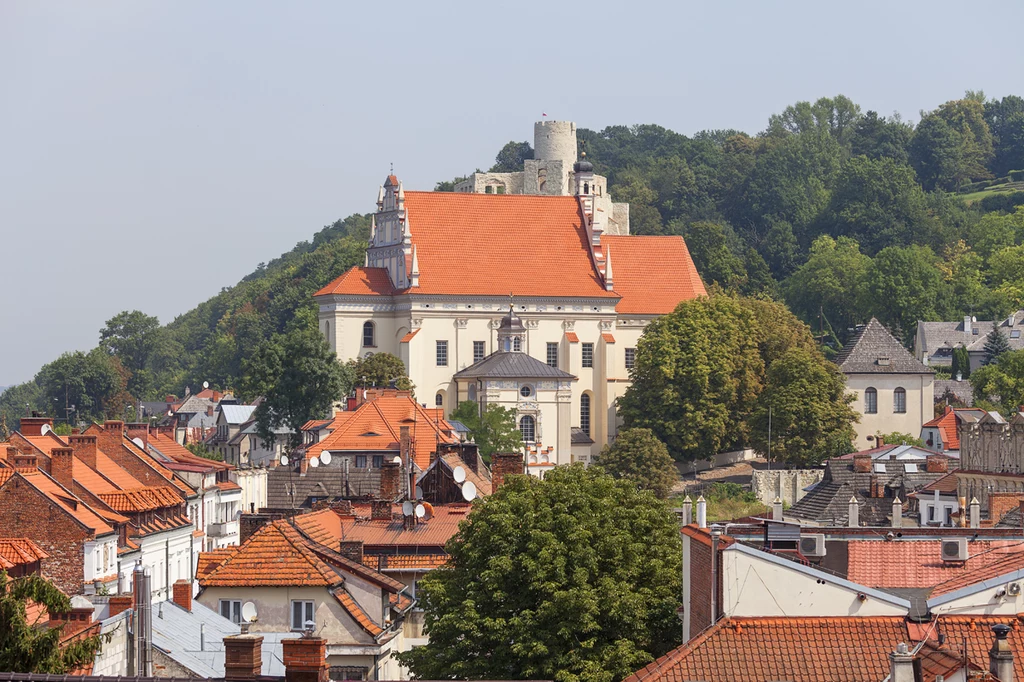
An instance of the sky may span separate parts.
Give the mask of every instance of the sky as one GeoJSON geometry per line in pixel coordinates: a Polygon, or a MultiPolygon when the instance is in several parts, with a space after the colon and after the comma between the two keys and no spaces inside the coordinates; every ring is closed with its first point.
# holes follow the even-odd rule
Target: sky
{"type": "Polygon", "coordinates": [[[435,182],[491,165],[494,155],[509,140],[532,140],[532,123],[543,115],[592,129],[650,122],[689,135],[701,130],[731,128],[755,133],[788,104],[842,93],[866,109],[911,119],[970,88],[996,97],[1024,92],[1019,66],[1019,28],[1024,22],[1024,2],[990,2],[980,23],[963,2],[569,2],[255,2],[0,0],[0,289],[5,303],[0,325],[0,386],[26,381],[60,353],[93,348],[104,322],[122,310],[138,309],[168,322],[342,216],[371,211],[390,164],[408,189],[432,189],[435,182]]]}

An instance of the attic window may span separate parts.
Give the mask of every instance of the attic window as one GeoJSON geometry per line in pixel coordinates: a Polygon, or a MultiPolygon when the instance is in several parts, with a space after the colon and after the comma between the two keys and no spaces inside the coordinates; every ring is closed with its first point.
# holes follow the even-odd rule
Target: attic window
{"type": "Polygon", "coordinates": [[[972,329],[972,335],[979,335],[979,329],[975,327],[975,328],[972,329]]]}
{"type": "Polygon", "coordinates": [[[359,434],[363,437],[373,437],[380,436],[381,434],[371,431],[369,431],[362,434],[359,434]]]}
{"type": "Polygon", "coordinates": [[[884,358],[878,358],[876,363],[880,366],[889,366],[890,364],[890,358],[886,357],[882,357],[884,358]]]}
{"type": "Polygon", "coordinates": [[[873,463],[873,473],[886,473],[886,466],[885,462],[877,462],[873,463]]]}
{"type": "Polygon", "coordinates": [[[905,473],[918,473],[918,463],[905,463],[905,473]]]}
{"type": "Polygon", "coordinates": [[[1010,335],[1010,339],[1016,338],[1020,338],[1021,334],[1020,330],[1011,330],[1010,335]]]}

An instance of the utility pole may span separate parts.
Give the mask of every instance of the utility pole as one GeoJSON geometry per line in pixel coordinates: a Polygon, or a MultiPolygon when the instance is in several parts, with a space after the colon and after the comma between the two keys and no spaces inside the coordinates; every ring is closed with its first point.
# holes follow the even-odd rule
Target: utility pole
{"type": "Polygon", "coordinates": [[[770,450],[771,444],[772,418],[772,407],[770,404],[769,408],[768,427],[767,450],[767,457],[768,471],[771,471],[771,454],[770,450]]]}

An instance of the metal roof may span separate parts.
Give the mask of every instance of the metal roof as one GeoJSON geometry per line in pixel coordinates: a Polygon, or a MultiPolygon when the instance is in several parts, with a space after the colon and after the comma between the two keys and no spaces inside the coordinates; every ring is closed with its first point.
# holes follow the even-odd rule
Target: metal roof
{"type": "Polygon", "coordinates": [[[495,352],[470,366],[454,374],[455,379],[479,378],[538,379],[552,379],[575,380],[575,376],[545,363],[522,352],[495,352]]]}
{"type": "Polygon", "coordinates": [[[243,424],[251,419],[256,406],[250,405],[221,405],[220,409],[225,419],[228,424],[243,424]]]}

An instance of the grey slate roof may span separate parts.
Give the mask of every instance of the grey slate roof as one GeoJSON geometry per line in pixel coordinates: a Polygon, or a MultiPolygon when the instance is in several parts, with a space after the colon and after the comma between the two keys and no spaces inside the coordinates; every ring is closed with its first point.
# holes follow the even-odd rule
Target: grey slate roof
{"type": "Polygon", "coordinates": [[[196,396],[189,396],[184,401],[176,411],[176,415],[183,413],[188,414],[206,412],[208,407],[216,407],[218,404],[206,398],[200,398],[196,396]]]}
{"type": "Polygon", "coordinates": [[[936,402],[942,401],[947,392],[948,392],[963,404],[969,407],[973,405],[973,391],[970,382],[967,380],[958,381],[954,380],[934,380],[934,398],[936,402]]]}
{"type": "MultiPolygon", "coordinates": [[[[890,459],[881,457],[873,460],[872,473],[858,473],[853,470],[854,462],[853,458],[834,458],[827,462],[823,480],[787,511],[787,516],[810,521],[845,525],[848,521],[849,502],[852,496],[857,499],[859,506],[858,516],[860,525],[869,526],[887,525],[891,515],[893,498],[898,495],[904,501],[908,494],[947,474],[929,473],[925,470],[925,459],[890,459]],[[887,488],[887,496],[879,498],[870,498],[871,475],[878,476],[879,483],[887,488]],[[884,465],[885,471],[874,471],[878,464],[884,465]],[[913,465],[909,471],[906,465],[913,465]]],[[[950,469],[957,467],[957,460],[952,458],[947,461],[950,469]]]]}
{"type": "Polygon", "coordinates": [[[311,508],[313,497],[319,499],[342,497],[347,498],[377,495],[380,490],[380,469],[372,468],[373,457],[378,454],[389,460],[400,453],[396,451],[377,450],[364,452],[348,451],[343,453],[333,452],[330,465],[321,465],[315,468],[309,467],[304,475],[297,472],[294,466],[280,466],[269,469],[267,479],[267,507],[273,509],[311,508]],[[366,456],[367,466],[363,468],[355,466],[355,455],[366,456]],[[346,476],[344,462],[347,458],[349,462],[346,476]]]}
{"type": "Polygon", "coordinates": [[[470,378],[534,379],[559,379],[568,380],[575,379],[574,375],[551,366],[522,352],[502,352],[498,351],[454,374],[455,379],[470,378]]]}
{"type": "MultiPolygon", "coordinates": [[[[240,634],[240,627],[194,599],[190,613],[170,600],[152,605],[152,623],[153,645],[170,658],[202,678],[223,677],[225,660],[223,637],[240,634]],[[201,625],[204,642],[200,640],[201,625]]],[[[295,633],[260,633],[264,638],[262,646],[262,675],[284,676],[281,639],[296,637],[295,633]]]]}
{"type": "MultiPolygon", "coordinates": [[[[918,349],[930,356],[940,353],[940,349],[950,349],[963,345],[970,351],[983,352],[986,336],[992,331],[993,321],[976,321],[971,323],[971,331],[965,331],[965,323],[961,320],[950,322],[918,322],[918,334],[924,348],[918,349]]],[[[1016,338],[1010,338],[1010,331],[1019,330],[1024,324],[1024,310],[1020,310],[997,323],[1007,337],[1012,350],[1024,349],[1024,335],[1020,335],[1016,338]]],[[[944,357],[950,357],[947,350],[944,357]]]]}
{"type": "Polygon", "coordinates": [[[934,370],[926,366],[911,355],[884,327],[876,318],[872,318],[868,324],[860,327],[835,360],[841,371],[847,374],[934,374],[934,370]]]}
{"type": "Polygon", "coordinates": [[[589,445],[595,442],[588,434],[579,427],[571,427],[571,445],[589,445]]]}

